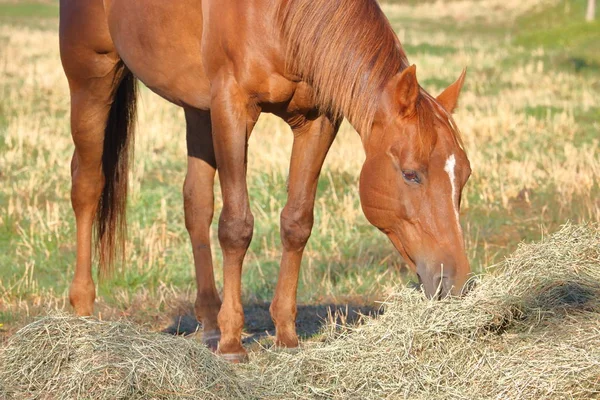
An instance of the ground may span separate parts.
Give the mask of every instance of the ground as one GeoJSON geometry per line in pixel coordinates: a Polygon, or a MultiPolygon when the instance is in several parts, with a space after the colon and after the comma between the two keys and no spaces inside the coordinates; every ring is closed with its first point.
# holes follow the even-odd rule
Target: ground
{"type": "MultiPolygon", "coordinates": [[[[517,243],[539,239],[566,221],[600,220],[600,162],[598,155],[600,120],[600,22],[584,22],[585,0],[570,1],[496,0],[465,0],[444,2],[398,1],[383,5],[424,88],[436,95],[468,68],[466,84],[455,119],[462,132],[473,173],[464,193],[461,214],[469,258],[476,273],[484,273],[516,248],[517,243]]],[[[34,317],[55,310],[70,309],[66,297],[75,259],[74,220],[70,206],[69,160],[73,150],[69,132],[69,97],[58,54],[58,1],[0,1],[0,252],[0,330],[3,338],[34,317]]],[[[183,221],[182,187],[186,162],[183,112],[143,88],[128,210],[129,236],[126,264],[113,278],[99,285],[98,315],[102,318],[126,317],[159,331],[177,325],[178,316],[190,314],[194,294],[192,257],[183,221]]],[[[363,313],[373,309],[397,286],[414,280],[385,236],[369,225],[361,212],[357,189],[359,172],[364,158],[358,135],[345,123],[327,159],[319,185],[314,228],[300,276],[299,300],[308,312],[300,329],[309,336],[327,315],[323,304],[360,306],[363,313]]],[[[248,182],[255,223],[254,239],[244,265],[243,298],[248,311],[247,331],[251,334],[271,329],[265,305],[273,296],[280,254],[279,215],[286,198],[285,186],[292,136],[287,126],[272,116],[263,115],[250,141],[248,182]]],[[[220,250],[214,249],[220,288],[220,250]]],[[[216,220],[222,203],[218,194],[216,220]]]]}

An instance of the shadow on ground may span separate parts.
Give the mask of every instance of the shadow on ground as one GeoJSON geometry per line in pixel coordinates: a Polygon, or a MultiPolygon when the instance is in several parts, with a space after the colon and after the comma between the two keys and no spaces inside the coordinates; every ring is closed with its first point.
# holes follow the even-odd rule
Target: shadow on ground
{"type": "MultiPolygon", "coordinates": [[[[370,306],[346,304],[321,304],[319,305],[298,305],[296,326],[298,335],[303,338],[311,337],[319,333],[322,327],[329,322],[334,322],[343,325],[356,323],[364,315],[376,316],[383,312],[378,304],[370,306]]],[[[244,343],[250,343],[275,334],[275,329],[269,311],[269,303],[259,303],[244,306],[245,316],[244,343]]],[[[174,335],[190,335],[201,329],[193,313],[186,313],[175,316],[170,326],[162,331],[174,335]]]]}

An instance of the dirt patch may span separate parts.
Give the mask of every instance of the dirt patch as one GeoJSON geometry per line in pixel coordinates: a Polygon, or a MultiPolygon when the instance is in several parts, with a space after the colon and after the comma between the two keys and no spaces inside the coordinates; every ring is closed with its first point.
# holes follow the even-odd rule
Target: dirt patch
{"type": "MultiPolygon", "coordinates": [[[[306,339],[318,334],[322,331],[327,324],[348,325],[355,325],[365,316],[377,316],[383,311],[381,307],[377,305],[372,306],[347,304],[321,304],[317,305],[298,305],[296,325],[298,334],[301,338],[306,339]]],[[[256,303],[244,306],[245,321],[244,334],[244,343],[250,344],[275,335],[275,328],[269,312],[270,303],[256,303]]],[[[175,335],[188,335],[193,334],[200,330],[201,326],[191,312],[175,316],[171,324],[161,332],[175,335]]]]}

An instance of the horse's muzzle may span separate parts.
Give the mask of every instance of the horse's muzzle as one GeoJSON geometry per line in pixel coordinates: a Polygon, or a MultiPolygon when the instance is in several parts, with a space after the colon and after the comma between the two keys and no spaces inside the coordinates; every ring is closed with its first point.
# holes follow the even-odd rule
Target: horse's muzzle
{"type": "Polygon", "coordinates": [[[442,299],[450,295],[456,295],[460,293],[460,288],[456,288],[454,283],[455,279],[451,277],[448,271],[436,270],[427,266],[426,264],[417,264],[417,274],[426,296],[431,299],[435,299],[437,300],[442,299]]]}

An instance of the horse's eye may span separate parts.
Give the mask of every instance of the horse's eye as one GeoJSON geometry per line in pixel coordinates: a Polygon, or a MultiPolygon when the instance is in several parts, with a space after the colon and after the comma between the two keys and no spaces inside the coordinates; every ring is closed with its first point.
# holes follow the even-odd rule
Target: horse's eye
{"type": "Polygon", "coordinates": [[[403,177],[407,182],[414,183],[421,183],[420,177],[416,171],[408,170],[402,172],[403,177]]]}

